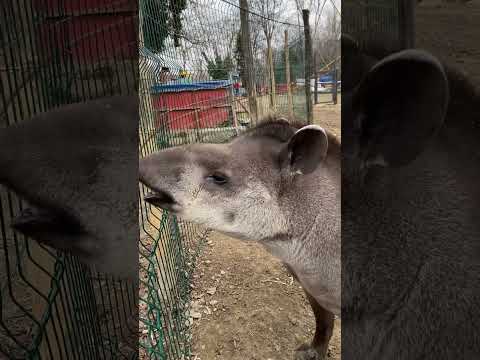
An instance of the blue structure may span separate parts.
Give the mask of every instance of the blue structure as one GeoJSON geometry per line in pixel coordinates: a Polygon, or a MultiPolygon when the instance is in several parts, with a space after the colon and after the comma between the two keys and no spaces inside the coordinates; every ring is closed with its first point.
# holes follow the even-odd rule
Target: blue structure
{"type": "Polygon", "coordinates": [[[333,81],[333,75],[331,74],[326,74],[321,76],[320,76],[318,80],[319,82],[324,83],[332,83],[333,81]]]}
{"type": "Polygon", "coordinates": [[[211,80],[213,81],[190,82],[174,82],[162,84],[156,84],[151,87],[151,93],[156,94],[166,92],[175,92],[190,91],[203,90],[224,88],[232,86],[232,82],[228,80],[211,80]]]}

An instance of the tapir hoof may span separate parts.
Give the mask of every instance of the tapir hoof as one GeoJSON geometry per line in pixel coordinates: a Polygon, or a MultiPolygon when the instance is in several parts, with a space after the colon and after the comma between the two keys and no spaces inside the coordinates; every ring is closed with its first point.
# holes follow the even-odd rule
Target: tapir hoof
{"type": "Polygon", "coordinates": [[[294,357],[294,360],[325,360],[327,359],[327,355],[326,351],[322,351],[321,354],[319,351],[307,344],[305,344],[296,349],[294,357]]]}

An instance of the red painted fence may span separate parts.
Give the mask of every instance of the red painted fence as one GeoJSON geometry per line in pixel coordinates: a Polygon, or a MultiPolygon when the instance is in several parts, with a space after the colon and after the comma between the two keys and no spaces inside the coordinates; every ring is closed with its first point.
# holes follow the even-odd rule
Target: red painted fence
{"type": "Polygon", "coordinates": [[[45,51],[51,55],[53,59],[55,53],[60,52],[62,58],[72,57],[75,62],[83,64],[100,62],[120,57],[124,59],[133,59],[138,57],[138,24],[137,20],[138,14],[138,7],[133,0],[53,0],[33,0],[33,5],[38,13],[43,15],[38,22],[37,35],[41,43],[45,45],[45,51]]]}
{"type": "Polygon", "coordinates": [[[155,85],[152,90],[153,106],[156,113],[156,119],[155,123],[157,128],[163,124],[169,129],[174,130],[215,127],[225,122],[229,119],[230,109],[230,89],[231,83],[224,81],[210,81],[185,84],[169,84],[155,85]]]}

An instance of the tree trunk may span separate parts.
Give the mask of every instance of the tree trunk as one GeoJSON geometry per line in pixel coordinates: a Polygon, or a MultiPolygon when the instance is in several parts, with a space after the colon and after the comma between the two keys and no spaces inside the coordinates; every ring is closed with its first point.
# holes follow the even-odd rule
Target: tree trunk
{"type": "Polygon", "coordinates": [[[275,78],[274,68],[273,57],[273,53],[271,45],[271,38],[267,37],[267,59],[268,67],[267,65],[269,82],[270,94],[270,102],[271,110],[275,111],[276,109],[276,104],[275,100],[276,100],[275,78]]]}
{"type": "Polygon", "coordinates": [[[244,56],[244,64],[246,85],[245,84],[248,94],[251,121],[255,124],[257,123],[258,114],[256,98],[256,91],[253,67],[253,57],[250,36],[249,18],[248,1],[246,0],[239,0],[240,10],[241,43],[242,49],[244,56]]]}
{"type": "Polygon", "coordinates": [[[309,17],[309,10],[305,9],[302,10],[303,16],[304,29],[305,43],[305,86],[306,104],[307,120],[308,124],[313,124],[313,108],[311,90],[311,82],[310,82],[312,71],[312,43],[310,30],[309,17]]]}
{"type": "Polygon", "coordinates": [[[337,65],[335,60],[333,68],[333,79],[332,96],[332,100],[335,105],[337,104],[337,95],[338,91],[337,82],[337,65]]]}
{"type": "Polygon", "coordinates": [[[317,61],[316,52],[314,55],[313,67],[314,75],[314,103],[317,104],[318,104],[318,78],[317,65],[317,61]]]}
{"type": "Polygon", "coordinates": [[[288,109],[288,113],[290,117],[293,117],[293,100],[291,88],[290,67],[289,55],[288,36],[288,30],[285,30],[285,46],[284,44],[285,50],[285,59],[286,77],[287,89],[288,109]]]}

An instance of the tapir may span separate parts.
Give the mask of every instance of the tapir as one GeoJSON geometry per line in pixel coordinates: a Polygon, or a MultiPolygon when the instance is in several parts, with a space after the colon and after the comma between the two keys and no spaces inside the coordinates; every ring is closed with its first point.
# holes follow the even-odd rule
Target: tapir
{"type": "Polygon", "coordinates": [[[298,359],[320,359],[326,356],[328,342],[332,334],[334,315],[340,315],[341,303],[341,267],[340,170],[341,144],[333,135],[316,125],[303,125],[299,122],[273,115],[224,144],[192,144],[165,149],[140,159],[139,168],[140,181],[152,190],[144,198],[149,203],[169,211],[184,220],[202,225],[233,237],[247,241],[256,241],[285,263],[304,288],[316,318],[316,332],[312,343],[300,346],[294,355],[298,359]]]}
{"type": "Polygon", "coordinates": [[[351,84],[342,95],[342,360],[361,359],[480,359],[480,122],[480,98],[478,90],[463,73],[442,62],[426,51],[415,49],[403,50],[372,62],[371,57],[362,53],[355,43],[347,39],[343,44],[342,52],[355,55],[342,58],[342,65],[355,75],[346,82],[351,84]],[[363,61],[351,61],[363,57],[363,61]]]}
{"type": "Polygon", "coordinates": [[[0,183],[10,189],[30,205],[14,218],[11,225],[19,232],[41,243],[77,256],[86,264],[92,266],[97,270],[121,278],[138,281],[138,126],[139,122],[138,107],[138,95],[111,97],[63,106],[37,115],[32,118],[0,130],[0,183]]]}

